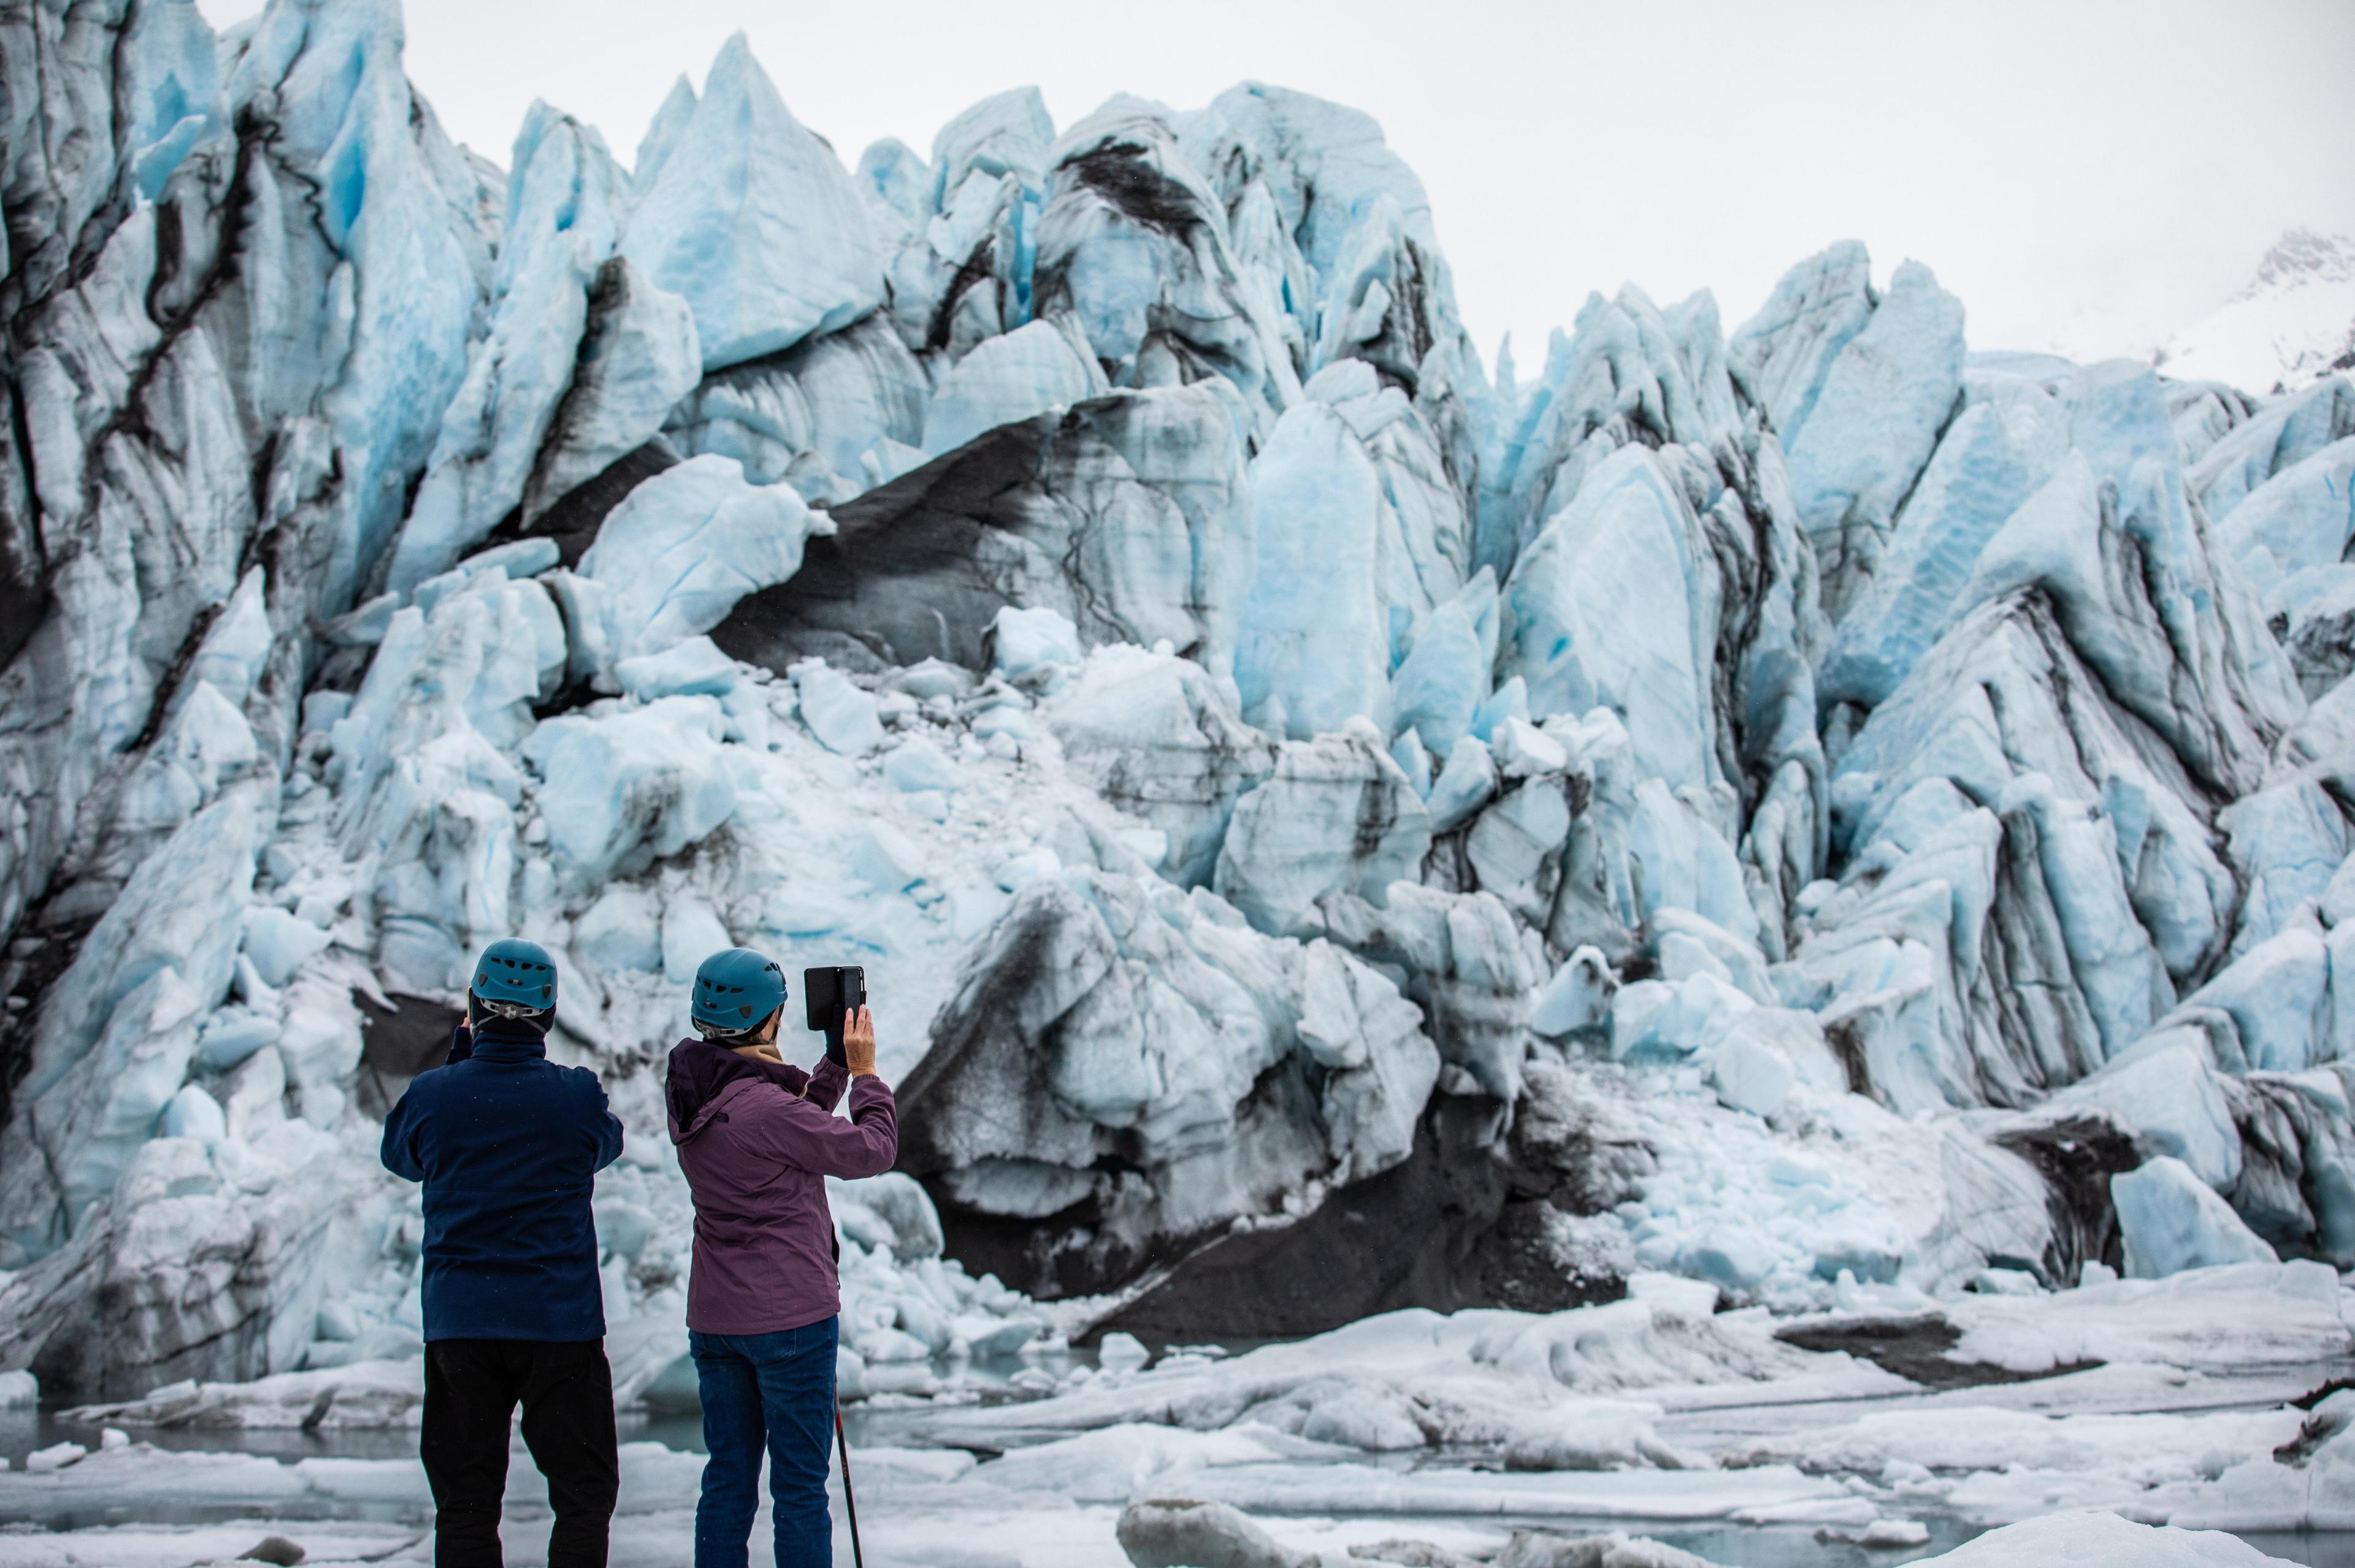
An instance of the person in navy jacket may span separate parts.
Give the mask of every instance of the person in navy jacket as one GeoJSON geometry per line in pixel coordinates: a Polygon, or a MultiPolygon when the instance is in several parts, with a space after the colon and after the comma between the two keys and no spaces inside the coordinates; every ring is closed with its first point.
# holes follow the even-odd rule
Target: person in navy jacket
{"type": "Polygon", "coordinates": [[[549,1062],[544,1039],[555,1018],[556,974],[551,957],[536,944],[510,939],[493,944],[475,965],[466,1014],[444,1065],[417,1077],[386,1121],[381,1160],[393,1174],[423,1183],[422,1313],[428,1354],[421,1456],[435,1499],[436,1568],[502,1568],[498,1531],[507,1468],[510,1424],[520,1403],[522,1436],[548,1481],[554,1516],[548,1561],[551,1568],[603,1568],[618,1482],[617,1440],[591,1203],[594,1174],[621,1155],[624,1135],[593,1072],[549,1062]]]}

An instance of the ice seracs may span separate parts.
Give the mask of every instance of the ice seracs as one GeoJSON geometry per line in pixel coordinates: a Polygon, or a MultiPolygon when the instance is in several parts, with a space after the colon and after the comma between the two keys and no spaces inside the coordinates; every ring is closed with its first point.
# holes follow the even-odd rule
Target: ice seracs
{"type": "Polygon", "coordinates": [[[684,298],[693,312],[704,369],[717,369],[791,347],[805,336],[847,325],[876,307],[884,295],[880,261],[850,176],[830,147],[796,122],[739,33],[723,47],[693,108],[664,124],[665,136],[641,158],[650,176],[628,219],[621,251],[658,288],[684,298]]]}
{"type": "Polygon", "coordinates": [[[1416,870],[1429,845],[1427,814],[1406,777],[1379,742],[1379,732],[1361,720],[1342,732],[1281,746],[1268,778],[1238,799],[1220,858],[1213,886],[1259,927],[1278,935],[1319,928],[1318,902],[1330,894],[1352,893],[1381,898],[1390,885],[1416,870]]]}
{"type": "Polygon", "coordinates": [[[933,1050],[905,1086],[904,1163],[974,1218],[962,1228],[996,1271],[1043,1294],[1088,1294],[1128,1275],[1154,1250],[1295,1202],[1302,1186],[1368,1177],[1404,1158],[1439,1064],[1416,1008],[1386,979],[1326,943],[1273,939],[1252,931],[1235,910],[1205,891],[1184,895],[1155,877],[1099,872],[1044,877],[1023,883],[936,1023],[933,1050]],[[1050,1219],[1091,1232],[1083,1249],[1053,1246],[1054,1229],[1006,1222],[1050,1219]]]}
{"type": "MultiPolygon", "coordinates": [[[[1696,1474],[1672,1385],[1837,1374],[1846,1391],[2073,1366],[2091,1339],[2191,1311],[2289,1325],[2309,1361],[2344,1352],[2328,1264],[2355,1264],[2346,955],[2355,896],[2343,764],[2355,733],[2347,485],[2355,390],[2338,376],[2279,398],[2119,364],[1966,353],[1962,307],[1923,267],[1832,246],[1730,333],[1710,296],[1593,295],[1526,379],[1471,353],[1424,191],[1364,115],[1264,84],[1188,110],[1120,98],[1063,128],[1023,89],[847,163],[793,116],[741,38],[663,105],[625,176],[593,132],[548,105],[527,115],[504,174],[449,144],[400,73],[394,10],[279,4],[216,44],[185,5],[0,18],[9,56],[52,63],[7,133],[9,400],[0,468],[0,886],[9,1105],[0,1151],[0,1367],[35,1367],[55,1395],[175,1409],[392,1411],[415,1349],[415,1211],[365,1157],[374,1119],[438,1050],[464,954],[516,932],[556,953],[568,998],[556,1049],[601,1068],[634,1129],[659,1125],[653,1072],[698,952],[734,942],[870,969],[907,1107],[910,1174],[842,1193],[847,1391],[912,1394],[1105,1320],[1137,1336],[1347,1333],[1377,1361],[1411,1339],[1448,1369],[1347,1381],[1315,1351],[1248,1399],[1205,1372],[1199,1431],[1129,1399],[1188,1371],[1018,1372],[1078,1445],[975,1475],[1203,1474],[1254,1500],[1247,1468],[1479,1441],[1507,1462],[1696,1474]],[[1774,1316],[1921,1349],[1908,1374],[1776,1337],[1774,1316]]],[[[657,1403],[680,1363],[684,1191],[657,1139],[635,1139],[596,1198],[620,1391],[657,1403]]],[[[1905,1526],[1905,1488],[2000,1473],[1901,1424],[1802,1441],[1711,1483],[1854,1533],[1905,1526]],[[1874,1441],[1909,1456],[1867,1497],[1807,1467],[1874,1441]]],[[[2307,1384],[2270,1391],[2220,1439],[2152,1409],[2168,1456],[2226,1446],[2255,1466],[2229,1485],[2194,1455],[2140,1488],[2216,1509],[2282,1488],[2307,1384]]]]}
{"type": "Polygon", "coordinates": [[[2277,1262],[2272,1248],[2253,1233],[2218,1194],[2179,1160],[2161,1155],[2133,1171],[2111,1178],[2111,1190],[2117,1206],[2127,1275],[2131,1277],[2159,1277],[2190,1268],[2245,1262],[2277,1262]]]}
{"type": "MultiPolygon", "coordinates": [[[[1840,321],[1820,344],[1824,353],[1809,365],[1804,347],[1784,351],[1771,334],[1738,334],[1728,354],[1739,365],[1747,347],[1766,362],[1792,357],[1803,388],[1774,421],[1787,454],[1795,502],[1822,561],[1826,609],[1838,619],[1859,578],[1870,576],[1892,515],[1910,491],[1955,411],[1964,351],[1962,307],[1919,262],[1908,261],[1896,268],[1885,295],[1865,289],[1870,313],[1851,332],[1846,328],[1857,307],[1852,298],[1824,302],[1840,321]]],[[[1828,267],[1847,290],[1856,286],[1851,265],[1845,259],[1828,267]]]]}
{"type": "Polygon", "coordinates": [[[1053,323],[1036,320],[1009,333],[985,340],[954,366],[933,397],[926,419],[923,444],[928,456],[950,451],[995,428],[1076,403],[1108,389],[1093,357],[1075,349],[1053,323]]]}
{"type": "Polygon", "coordinates": [[[788,485],[751,485],[733,459],[709,454],[691,459],[638,486],[614,509],[579,563],[577,579],[564,588],[589,657],[619,659],[659,651],[713,628],[748,594],[791,578],[799,568],[806,539],[831,527],[824,514],[812,511],[788,485]]]}
{"type": "Polygon", "coordinates": [[[670,407],[695,386],[701,367],[694,321],[685,300],[655,288],[641,269],[616,252],[630,201],[627,180],[595,132],[543,103],[535,104],[516,141],[487,335],[473,350],[466,380],[449,406],[427,472],[386,575],[389,587],[405,594],[514,514],[527,528],[561,496],[655,434],[670,407]]]}
{"type": "Polygon", "coordinates": [[[1502,615],[1511,627],[1499,662],[1521,678],[1537,712],[1582,712],[1604,705],[1625,717],[1636,767],[1676,786],[1707,787],[1719,776],[1710,691],[1715,604],[1695,557],[1699,528],[1678,482],[1642,446],[1628,446],[1600,464],[1581,486],[1575,502],[1553,517],[1521,555],[1504,588],[1502,615]],[[1625,615],[1625,605],[1641,600],[1655,613],[1636,623],[1625,615]]]}
{"type": "Polygon", "coordinates": [[[1158,869],[1181,887],[1209,882],[1238,799],[1273,770],[1275,749],[1262,732],[1241,722],[1237,697],[1195,662],[1164,652],[1148,653],[1131,645],[1110,645],[1094,650],[1064,688],[1043,705],[1042,717],[1062,748],[1068,765],[1105,799],[1163,832],[1167,845],[1158,869]]]}

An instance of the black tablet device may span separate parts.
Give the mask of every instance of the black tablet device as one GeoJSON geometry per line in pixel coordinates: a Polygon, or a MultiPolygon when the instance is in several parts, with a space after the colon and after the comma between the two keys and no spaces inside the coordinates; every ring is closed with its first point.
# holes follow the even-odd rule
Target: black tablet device
{"type": "Polygon", "coordinates": [[[804,971],[807,1028],[826,1034],[827,1056],[838,1064],[847,1065],[843,1038],[845,1015],[866,1005],[867,997],[863,966],[832,966],[809,968],[804,971]]]}

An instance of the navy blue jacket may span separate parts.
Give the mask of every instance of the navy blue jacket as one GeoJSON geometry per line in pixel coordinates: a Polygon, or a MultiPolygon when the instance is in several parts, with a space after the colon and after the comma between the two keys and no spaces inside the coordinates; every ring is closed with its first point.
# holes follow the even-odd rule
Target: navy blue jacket
{"type": "Polygon", "coordinates": [[[526,1029],[493,1019],[472,1034],[460,1028],[445,1066],[419,1074],[386,1121],[381,1160],[396,1176],[424,1182],[422,1305],[425,1339],[485,1339],[571,1342],[602,1338],[605,1330],[591,1203],[594,1174],[620,1156],[624,1137],[594,1072],[549,1063],[542,1039],[526,1029]]]}

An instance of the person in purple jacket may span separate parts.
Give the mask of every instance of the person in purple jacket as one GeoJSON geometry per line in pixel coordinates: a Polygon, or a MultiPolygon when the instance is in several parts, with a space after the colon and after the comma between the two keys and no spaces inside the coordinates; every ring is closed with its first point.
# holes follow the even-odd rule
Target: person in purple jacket
{"type": "Polygon", "coordinates": [[[695,1568],[745,1568],[764,1444],[770,1461],[777,1568],[832,1568],[832,1526],[826,1487],[835,1411],[839,1295],[834,1230],[823,1179],[870,1177],[889,1169],[897,1157],[896,1115],[891,1092],[876,1073],[872,1016],[865,1007],[845,1019],[845,1066],[827,1060],[811,1074],[782,1061],[776,1041],[787,992],[783,972],[764,955],[741,947],[714,955],[698,969],[690,1013],[700,1038],[681,1040],[670,1054],[666,1091],[669,1127],[697,1211],[687,1314],[709,1453],[695,1522],[695,1568]],[[833,1114],[847,1084],[850,1119],[833,1114]]]}

